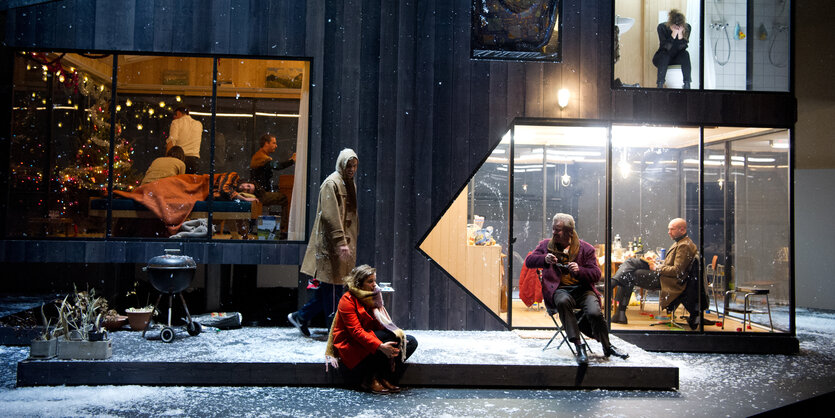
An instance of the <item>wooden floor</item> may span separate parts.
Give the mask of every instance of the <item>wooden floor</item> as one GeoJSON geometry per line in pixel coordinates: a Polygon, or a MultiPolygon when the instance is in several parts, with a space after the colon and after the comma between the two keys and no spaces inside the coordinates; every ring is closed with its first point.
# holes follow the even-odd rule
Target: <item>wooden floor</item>
{"type": "MultiPolygon", "coordinates": [[[[654,302],[646,302],[642,311],[638,305],[627,308],[627,316],[628,324],[612,324],[612,330],[634,330],[677,331],[684,330],[678,327],[669,326],[669,319],[664,313],[659,317],[658,305],[654,302]],[[657,325],[660,321],[666,323],[657,325]]],[[[554,327],[553,321],[548,317],[543,304],[529,308],[519,299],[513,299],[512,327],[554,327]]],[[[710,310],[705,313],[705,331],[712,332],[723,331],[721,325],[722,319],[716,312],[710,310]]],[[[742,332],[742,321],[729,316],[725,323],[724,332],[742,332]]],[[[754,323],[746,332],[769,332],[771,328],[754,323]]],[[[684,329],[690,331],[686,324],[686,320],[679,317],[686,315],[685,309],[679,307],[676,322],[683,325],[684,329]]],[[[502,313],[501,317],[507,321],[507,313],[502,313]]]]}

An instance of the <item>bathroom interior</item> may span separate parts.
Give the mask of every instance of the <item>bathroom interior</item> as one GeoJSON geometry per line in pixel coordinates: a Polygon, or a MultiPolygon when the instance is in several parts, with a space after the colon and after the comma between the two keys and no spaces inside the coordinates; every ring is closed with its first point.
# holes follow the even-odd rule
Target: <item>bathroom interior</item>
{"type": "MultiPolygon", "coordinates": [[[[683,13],[691,27],[688,50],[691,64],[691,89],[768,91],[789,91],[789,61],[791,9],[790,0],[708,0],[698,1],[676,0],[616,0],[615,7],[619,52],[614,71],[617,87],[656,87],[656,69],[651,60],[659,44],[656,26],[666,21],[669,10],[677,9],[683,13]]],[[[666,88],[682,88],[680,69],[671,67],[667,73],[666,88]]]]}

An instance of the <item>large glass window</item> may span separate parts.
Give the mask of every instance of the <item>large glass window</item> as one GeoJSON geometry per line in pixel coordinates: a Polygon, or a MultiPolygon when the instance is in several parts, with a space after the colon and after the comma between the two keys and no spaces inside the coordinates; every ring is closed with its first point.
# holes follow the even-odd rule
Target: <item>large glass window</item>
{"type": "Polygon", "coordinates": [[[684,88],[699,89],[699,80],[700,57],[699,51],[701,22],[700,1],[676,0],[665,1],[653,0],[630,1],[620,0],[615,3],[616,18],[614,32],[615,52],[615,83],[617,87],[684,88]]]}
{"type": "Polygon", "coordinates": [[[789,132],[785,129],[730,127],[690,127],[637,125],[575,126],[539,123],[517,123],[491,153],[419,247],[486,306],[513,327],[550,327],[554,325],[546,314],[538,271],[524,268],[524,259],[543,240],[552,237],[552,217],[560,211],[574,216],[579,238],[595,246],[603,279],[597,286],[610,310],[611,326],[614,331],[703,332],[768,332],[789,331],[790,245],[789,192],[789,132]]]}
{"type": "Polygon", "coordinates": [[[576,222],[576,231],[581,239],[600,248],[605,241],[606,163],[606,145],[607,129],[603,127],[516,125],[514,131],[515,150],[514,155],[514,208],[513,224],[516,241],[513,248],[513,265],[512,322],[514,326],[552,326],[552,322],[543,312],[544,305],[537,273],[524,268],[524,261],[528,253],[534,250],[541,241],[552,237],[552,218],[557,213],[567,213],[573,216],[576,222]]]}
{"type": "Polygon", "coordinates": [[[789,92],[791,0],[709,0],[699,1],[677,0],[671,1],[649,0],[634,1],[618,0],[615,5],[615,26],[614,30],[615,60],[615,87],[688,88],[699,89],[766,91],[789,92]],[[676,22],[684,19],[683,29],[681,36],[676,22]],[[705,13],[705,22],[700,21],[702,6],[705,13]],[[702,26],[704,26],[704,40],[700,39],[702,26]]]}
{"type": "MultiPolygon", "coordinates": [[[[213,218],[214,239],[303,239],[306,194],[307,104],[306,97],[309,67],[306,61],[267,60],[135,55],[101,55],[58,53],[19,53],[15,60],[10,202],[5,234],[10,237],[105,237],[108,213],[112,214],[111,236],[125,237],[164,238],[197,226],[199,219],[213,218]],[[241,183],[256,183],[255,189],[239,188],[239,195],[218,194],[210,205],[206,189],[192,195],[187,186],[165,188],[179,194],[155,201],[134,199],[129,193],[160,196],[158,180],[188,173],[199,176],[187,181],[207,181],[210,171],[218,175],[235,172],[241,183]],[[182,211],[187,228],[173,228],[169,217],[182,211]],[[114,98],[112,82],[114,61],[118,81],[114,98]],[[115,192],[111,201],[108,197],[108,186],[111,181],[115,192]],[[197,200],[185,210],[182,201],[197,200]],[[217,79],[217,95],[213,96],[213,81],[217,79]],[[258,159],[260,172],[251,165],[258,159]]],[[[212,229],[205,226],[201,231],[183,235],[190,238],[207,238],[212,229]]]]}
{"type": "MultiPolygon", "coordinates": [[[[615,280],[611,281],[613,329],[683,328],[670,321],[664,321],[659,317],[666,316],[665,309],[681,305],[681,288],[666,292],[667,287],[679,287],[673,281],[654,271],[657,265],[664,265],[661,256],[676,243],[667,228],[673,219],[683,219],[686,223],[686,234],[692,242],[690,249],[695,254],[699,241],[699,128],[622,125],[614,125],[612,129],[612,235],[611,273],[615,280]]],[[[689,266],[678,266],[684,272],[689,266]]]]}
{"type": "Polygon", "coordinates": [[[789,152],[789,131],[783,129],[705,127],[704,224],[704,246],[706,269],[706,282],[712,293],[711,307],[718,315],[708,315],[709,323],[716,319],[709,329],[733,332],[768,332],[772,330],[787,331],[790,279],[789,152]],[[753,323],[744,322],[746,313],[753,323]]]}

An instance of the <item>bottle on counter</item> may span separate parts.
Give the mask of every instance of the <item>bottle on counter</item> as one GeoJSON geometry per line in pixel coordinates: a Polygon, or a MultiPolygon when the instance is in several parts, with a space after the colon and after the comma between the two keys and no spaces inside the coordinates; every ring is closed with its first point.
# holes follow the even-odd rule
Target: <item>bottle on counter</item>
{"type": "Polygon", "coordinates": [[[622,248],[622,244],[620,235],[618,234],[616,234],[613,244],[613,249],[620,249],[622,248]]]}

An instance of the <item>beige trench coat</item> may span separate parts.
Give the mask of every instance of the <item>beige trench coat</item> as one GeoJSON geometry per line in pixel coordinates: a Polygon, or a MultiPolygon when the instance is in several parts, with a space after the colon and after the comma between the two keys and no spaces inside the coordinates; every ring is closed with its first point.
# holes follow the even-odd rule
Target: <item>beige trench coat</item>
{"type": "MultiPolygon", "coordinates": [[[[356,244],[358,233],[358,219],[356,210],[348,211],[345,203],[348,198],[348,192],[342,175],[338,172],[334,172],[326,178],[320,188],[317,213],[302,265],[301,272],[326,283],[335,284],[343,284],[342,279],[356,266],[356,244]],[[351,249],[352,257],[346,261],[339,258],[338,249],[342,245],[346,245],[351,249]]],[[[356,209],[356,201],[352,206],[356,209]]]]}

